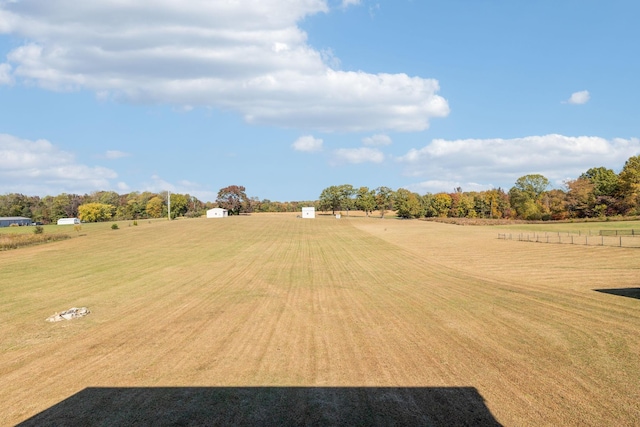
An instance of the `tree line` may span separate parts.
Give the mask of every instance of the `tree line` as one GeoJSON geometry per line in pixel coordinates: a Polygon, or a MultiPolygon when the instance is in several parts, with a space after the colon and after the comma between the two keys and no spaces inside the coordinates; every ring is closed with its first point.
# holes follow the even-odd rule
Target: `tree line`
{"type": "Polygon", "coordinates": [[[351,185],[346,184],[324,188],[315,207],[322,211],[335,213],[356,210],[364,211],[367,217],[378,211],[382,218],[388,212],[394,212],[398,216],[404,218],[437,217],[456,217],[509,218],[513,217],[513,212],[509,202],[509,196],[502,189],[498,189],[481,192],[464,192],[459,188],[451,193],[442,193],[421,195],[403,188],[395,190],[385,186],[372,189],[365,187],[355,188],[351,185]]]}
{"type": "Polygon", "coordinates": [[[312,206],[321,211],[336,213],[358,209],[368,216],[377,211],[383,217],[389,211],[403,218],[438,217],[523,219],[530,220],[560,220],[564,219],[640,215],[640,154],[628,159],[620,173],[603,167],[591,168],[575,179],[565,182],[565,188],[549,190],[550,182],[544,175],[532,174],[520,177],[508,192],[500,188],[476,192],[465,192],[458,188],[451,192],[429,193],[423,195],[401,188],[394,190],[385,186],[372,189],[365,187],[356,188],[348,184],[327,187],[321,193],[318,200],[283,202],[248,197],[244,186],[233,185],[221,188],[214,202],[203,202],[191,195],[177,193],[131,192],[123,195],[112,191],[99,191],[82,195],[65,193],[55,196],[37,197],[14,193],[0,195],[0,217],[25,217],[44,224],[55,223],[59,218],[77,217],[86,222],[145,219],[168,217],[170,207],[170,218],[203,216],[208,208],[221,207],[233,214],[257,212],[299,212],[303,206],[312,206]]]}
{"type": "Polygon", "coordinates": [[[476,192],[463,192],[461,188],[456,188],[453,192],[429,193],[423,195],[401,188],[394,191],[387,187],[380,187],[371,190],[367,187],[356,188],[349,184],[327,187],[322,192],[316,207],[323,211],[348,211],[354,209],[364,211],[367,216],[377,210],[383,218],[387,211],[395,211],[396,215],[403,218],[437,217],[522,219],[529,220],[561,220],[566,219],[640,215],[640,155],[628,159],[620,173],[616,174],[613,170],[602,167],[591,168],[575,179],[566,181],[564,189],[550,189],[550,181],[541,174],[526,175],[517,179],[513,187],[507,192],[500,188],[476,192]]]}
{"type": "MultiPolygon", "coordinates": [[[[86,222],[93,222],[113,220],[159,218],[168,216],[168,193],[138,192],[132,192],[125,194],[119,194],[113,191],[97,191],[90,194],[81,195],[64,193],[54,196],[28,196],[17,193],[12,193],[0,196],[0,216],[20,216],[30,218],[35,222],[40,222],[44,224],[55,223],[59,218],[77,217],[86,222]]],[[[175,194],[170,195],[172,217],[183,216],[200,216],[204,211],[206,205],[195,197],[188,194],[175,194]]]]}
{"type": "Polygon", "coordinates": [[[248,197],[244,186],[231,185],[220,190],[214,202],[204,202],[189,194],[159,192],[134,192],[119,194],[113,191],[98,191],[85,195],[63,193],[55,196],[29,196],[18,193],[0,194],[0,217],[26,217],[37,223],[47,224],[56,223],[58,219],[76,217],[85,222],[95,222],[160,218],[199,217],[205,214],[207,209],[218,207],[226,208],[232,216],[242,213],[261,212],[297,212],[303,206],[314,206],[313,202],[275,202],[248,197]]]}

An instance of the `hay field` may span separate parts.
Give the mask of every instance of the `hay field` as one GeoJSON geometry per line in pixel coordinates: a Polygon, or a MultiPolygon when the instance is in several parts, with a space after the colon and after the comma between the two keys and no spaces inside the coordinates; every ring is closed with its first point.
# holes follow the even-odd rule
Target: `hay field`
{"type": "Polygon", "coordinates": [[[424,424],[581,425],[640,426],[640,300],[594,289],[633,290],[640,287],[640,252],[636,249],[535,244],[498,240],[493,227],[465,227],[420,221],[362,218],[301,220],[292,215],[267,214],[211,220],[201,219],[153,222],[111,231],[106,223],[84,227],[82,234],[70,240],[0,253],[0,425],[12,425],[34,417],[23,425],[54,423],[78,426],[99,418],[102,424],[189,424],[184,418],[217,424],[236,422],[250,424],[268,417],[287,423],[336,424],[343,422],[369,424],[411,420],[424,424]],[[93,312],[83,319],[51,324],[44,321],[51,313],[85,305],[93,312]]]}

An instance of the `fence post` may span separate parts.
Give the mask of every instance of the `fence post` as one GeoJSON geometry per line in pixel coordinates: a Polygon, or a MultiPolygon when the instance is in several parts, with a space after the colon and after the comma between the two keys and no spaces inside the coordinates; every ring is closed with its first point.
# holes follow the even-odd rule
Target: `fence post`
{"type": "Polygon", "coordinates": [[[619,246],[622,247],[622,236],[619,236],[619,243],[620,241],[619,246]]]}

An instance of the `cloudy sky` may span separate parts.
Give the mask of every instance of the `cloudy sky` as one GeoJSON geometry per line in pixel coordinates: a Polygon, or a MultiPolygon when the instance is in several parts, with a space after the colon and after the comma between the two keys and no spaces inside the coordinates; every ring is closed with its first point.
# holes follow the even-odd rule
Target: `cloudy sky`
{"type": "Polygon", "coordinates": [[[231,184],[244,185],[249,196],[283,201],[316,199],[324,187],[336,185],[405,187],[418,193],[511,187],[522,174],[542,173],[557,187],[592,167],[604,166],[619,172],[627,158],[640,153],[640,61],[637,25],[640,3],[635,0],[530,0],[95,0],[84,2],[65,0],[0,0],[0,194],[12,192],[35,195],[113,190],[119,192],[168,190],[195,195],[204,201],[215,200],[218,189],[231,184]]]}

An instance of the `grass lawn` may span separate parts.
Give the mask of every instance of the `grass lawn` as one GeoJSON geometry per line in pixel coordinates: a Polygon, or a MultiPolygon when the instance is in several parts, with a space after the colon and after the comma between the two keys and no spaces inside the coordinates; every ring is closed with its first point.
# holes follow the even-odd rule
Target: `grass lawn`
{"type": "Polygon", "coordinates": [[[392,420],[417,424],[590,425],[640,425],[640,301],[632,292],[640,286],[640,253],[638,249],[530,244],[496,239],[497,227],[466,227],[414,220],[319,216],[314,220],[296,219],[295,214],[260,214],[219,219],[123,222],[113,231],[109,224],[85,224],[66,241],[0,252],[0,425],[12,425],[32,418],[23,425],[144,424],[253,424],[267,420],[284,424],[383,424],[392,420]],[[52,313],[84,305],[92,311],[86,318],[50,324],[44,321],[52,313]]]}
{"type": "Polygon", "coordinates": [[[640,221],[635,220],[631,221],[590,221],[588,222],[575,220],[575,222],[542,222],[534,224],[524,224],[504,225],[496,226],[496,228],[507,230],[522,230],[544,232],[565,232],[586,234],[590,232],[592,234],[598,234],[600,230],[630,230],[628,229],[640,230],[640,221]]]}

